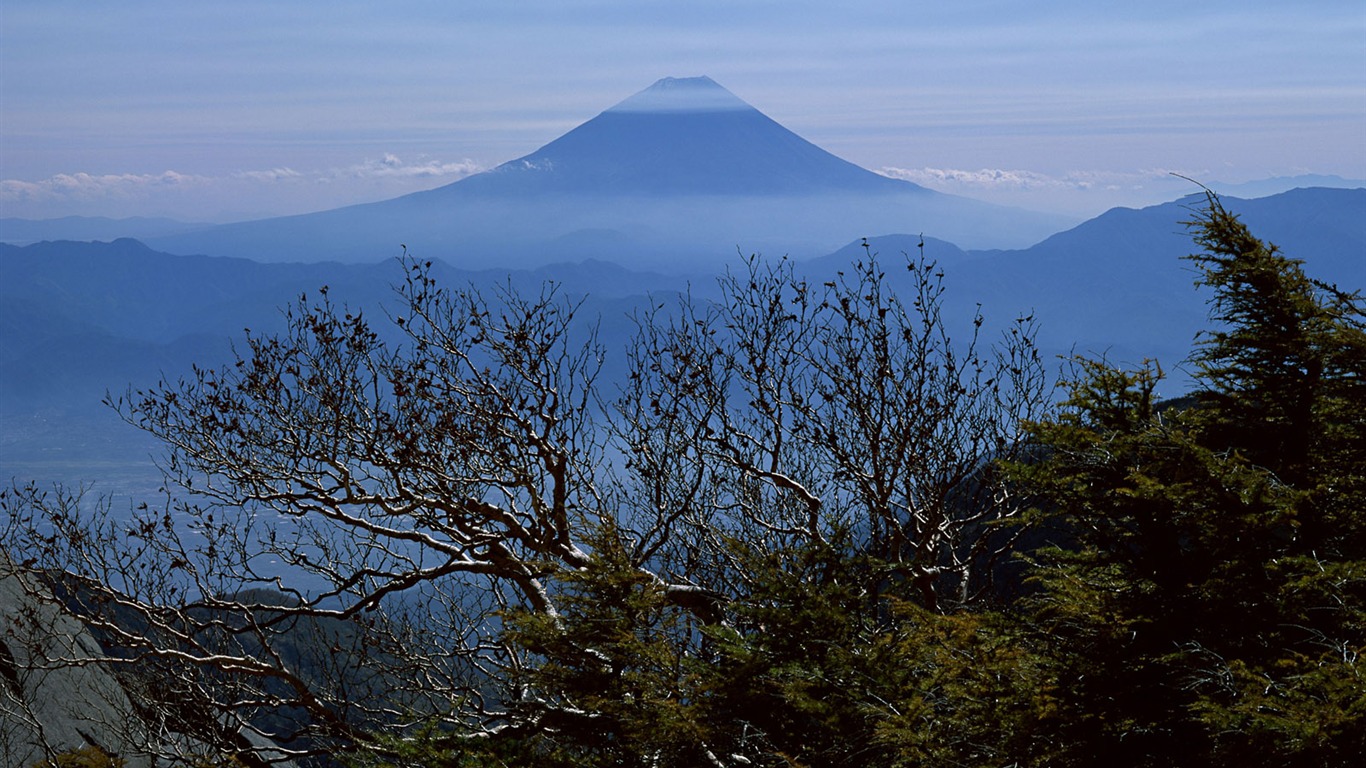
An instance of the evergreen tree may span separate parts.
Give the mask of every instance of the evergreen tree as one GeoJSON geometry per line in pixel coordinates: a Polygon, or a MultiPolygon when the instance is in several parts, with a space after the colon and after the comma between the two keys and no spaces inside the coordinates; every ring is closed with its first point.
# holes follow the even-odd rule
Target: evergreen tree
{"type": "Polygon", "coordinates": [[[1220,740],[1221,754],[1231,759],[1256,760],[1279,745],[1298,745],[1315,758],[1344,757],[1366,751],[1366,684],[1356,660],[1366,645],[1366,311],[1359,295],[1308,279],[1297,262],[1256,238],[1210,194],[1208,208],[1194,221],[1204,253],[1191,257],[1204,271],[1200,283],[1214,289],[1212,319],[1219,325],[1206,335],[1195,359],[1206,385],[1195,418],[1197,438],[1212,450],[1240,454],[1286,489],[1291,529],[1265,567],[1275,586],[1268,595],[1277,623],[1260,628],[1266,647],[1262,658],[1222,664],[1219,694],[1201,704],[1202,717],[1221,731],[1240,735],[1220,740]]]}
{"type": "Polygon", "coordinates": [[[1366,460],[1366,329],[1360,297],[1310,280],[1298,262],[1259,240],[1211,194],[1208,208],[1194,222],[1204,252],[1190,257],[1203,270],[1199,284],[1214,289],[1211,317],[1217,326],[1205,334],[1194,358],[1203,384],[1199,421],[1202,442],[1216,450],[1231,449],[1273,474],[1283,484],[1306,492],[1298,520],[1298,551],[1350,556],[1362,549],[1360,516],[1366,460]]]}
{"type": "Polygon", "coordinates": [[[1366,630],[1366,553],[1362,547],[1363,424],[1366,414],[1361,300],[1356,296],[1308,280],[1296,262],[1258,240],[1212,196],[1192,226],[1205,253],[1192,257],[1203,273],[1200,284],[1214,289],[1211,330],[1195,357],[1201,385],[1190,408],[1164,407],[1154,398],[1161,371],[1152,366],[1123,372],[1102,361],[1078,361],[1070,398],[1060,418],[1031,427],[1047,454],[1038,464],[1016,467],[1017,476],[1043,494],[1050,505],[1044,516],[1061,523],[1071,542],[1039,552],[1034,579],[1041,589],[1029,602],[1038,646],[1052,662],[1060,705],[1055,717],[1041,717],[1040,740],[1054,746],[1058,764],[1171,765],[1351,764],[1366,748],[1366,692],[1358,660],[1366,630]]]}

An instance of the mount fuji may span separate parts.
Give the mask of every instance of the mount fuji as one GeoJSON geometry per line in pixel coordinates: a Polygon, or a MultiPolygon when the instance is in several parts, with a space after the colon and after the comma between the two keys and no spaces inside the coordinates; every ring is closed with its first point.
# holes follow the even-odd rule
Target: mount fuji
{"type": "Polygon", "coordinates": [[[598,195],[800,195],[835,192],[878,193],[929,192],[916,185],[875,174],[828,153],[777,123],[707,77],[663,79],[529,155],[504,164],[491,171],[445,188],[514,194],[568,193],[598,195]]]}
{"type": "Polygon", "coordinates": [[[442,187],[389,200],[316,213],[231,224],[147,240],[164,252],[244,257],[260,261],[377,261],[397,254],[401,243],[420,255],[464,267],[529,267],[590,258],[677,272],[708,270],[733,258],[737,249],[803,257],[824,254],[855,237],[916,230],[970,248],[1025,247],[1073,223],[1066,219],[934,192],[909,182],[884,177],[843,160],[791,132],[708,77],[662,79],[532,153],[442,187]]]}

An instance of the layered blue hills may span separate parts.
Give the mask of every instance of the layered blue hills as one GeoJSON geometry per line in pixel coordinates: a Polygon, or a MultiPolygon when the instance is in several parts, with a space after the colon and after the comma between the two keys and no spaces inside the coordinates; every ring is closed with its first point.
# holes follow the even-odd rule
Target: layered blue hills
{"type": "MultiPolygon", "coordinates": [[[[1163,394],[1179,393],[1190,384],[1190,372],[1182,366],[1199,331],[1208,328],[1208,291],[1197,290],[1195,265],[1182,258],[1198,250],[1186,225],[1206,203],[1203,194],[1140,209],[1116,208],[1023,250],[964,251],[953,244],[925,238],[925,254],[938,262],[945,272],[948,307],[962,328],[979,305],[990,319],[1032,315],[1039,322],[1039,342],[1053,355],[1083,354],[1109,357],[1113,362],[1136,365],[1149,358],[1160,362],[1171,378],[1163,394]]],[[[1226,208],[1238,215],[1258,238],[1280,247],[1285,254],[1303,261],[1306,275],[1350,291],[1366,290],[1366,189],[1304,188],[1256,199],[1222,198],[1226,208]]],[[[886,263],[897,264],[903,252],[916,252],[921,236],[901,234],[869,238],[869,246],[886,263]]],[[[808,263],[816,273],[835,271],[866,253],[861,243],[852,243],[829,255],[808,263]]],[[[899,272],[887,270],[895,284],[899,272]]]]}
{"type": "MultiPolygon", "coordinates": [[[[24,412],[37,403],[80,402],[93,407],[105,391],[186,369],[191,362],[214,365],[246,327],[266,333],[281,327],[280,307],[327,284],[335,301],[374,312],[394,298],[391,286],[403,279],[397,260],[358,264],[322,263],[263,263],[245,259],[167,254],[130,239],[109,243],[45,242],[22,247],[0,244],[0,412],[24,412]]],[[[897,289],[903,252],[915,255],[920,246],[946,273],[946,312],[958,328],[966,328],[978,306],[991,323],[1004,323],[1019,315],[1034,315],[1040,323],[1040,339],[1053,354],[1083,351],[1130,362],[1157,357],[1172,371],[1188,354],[1196,332],[1207,325],[1206,297],[1196,290],[1194,268],[1182,258],[1196,249],[1184,225],[1201,201],[1195,197],[1140,209],[1116,209],[1022,250],[970,250],[926,234],[888,234],[855,241],[821,257],[799,262],[797,268],[819,281],[874,251],[886,267],[890,286],[897,289]]],[[[1260,236],[1305,262],[1306,273],[1350,291],[1366,287],[1366,189],[1311,188],[1250,200],[1226,198],[1224,202],[1260,236]]],[[[549,279],[570,295],[588,298],[583,315],[601,319],[603,337],[619,359],[633,327],[627,317],[649,297],[686,290],[702,298],[715,283],[714,270],[674,276],[591,260],[514,271],[506,265],[475,271],[441,263],[438,277],[448,285],[515,285],[532,292],[549,279]]]]}
{"type": "MultiPolygon", "coordinates": [[[[263,263],[245,259],[167,254],[130,239],[108,243],[46,242],[20,247],[0,243],[0,474],[77,483],[99,477],[101,491],[147,495],[157,489],[158,477],[144,459],[156,446],[99,403],[105,395],[188,374],[191,364],[213,367],[229,363],[232,345],[241,346],[245,327],[262,334],[280,330],[281,308],[327,284],[331,300],[381,319],[403,272],[396,259],[372,263],[263,263]]],[[[1182,221],[1190,218],[1192,199],[1136,210],[1119,208],[1023,250],[968,250],[921,233],[873,237],[795,265],[815,280],[824,280],[871,251],[878,253],[893,290],[903,275],[901,252],[924,250],[945,272],[945,311],[950,333],[961,339],[980,305],[987,340],[1018,315],[1034,315],[1045,354],[1051,358],[1079,351],[1133,364],[1155,357],[1173,377],[1160,395],[1181,395],[1190,383],[1182,366],[1197,330],[1207,327],[1206,295],[1195,289],[1193,269],[1181,257],[1194,249],[1182,221]]],[[[579,316],[598,325],[597,337],[608,351],[604,381],[619,380],[634,326],[630,317],[648,302],[667,305],[669,293],[686,291],[701,299],[715,286],[715,269],[674,277],[592,260],[513,271],[505,265],[476,272],[440,264],[439,280],[448,285],[516,286],[536,292],[544,280],[555,280],[567,295],[584,299],[579,316]]],[[[1307,274],[1353,291],[1366,287],[1366,189],[1301,189],[1257,200],[1224,199],[1257,234],[1304,261],[1307,274]]]]}

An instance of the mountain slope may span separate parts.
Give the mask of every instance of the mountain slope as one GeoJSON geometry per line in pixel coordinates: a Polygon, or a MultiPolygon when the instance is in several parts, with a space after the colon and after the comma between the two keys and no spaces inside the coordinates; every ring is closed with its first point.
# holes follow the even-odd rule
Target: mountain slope
{"type": "Polygon", "coordinates": [[[910,183],[881,176],[835,156],[791,132],[707,77],[664,79],[607,110],[531,154],[444,188],[505,194],[573,193],[594,195],[639,194],[654,195],[808,195],[834,192],[901,193],[929,191],[910,183]]]}
{"type": "MultiPolygon", "coordinates": [[[[963,252],[927,238],[926,255],[938,261],[946,274],[946,311],[964,323],[979,303],[990,320],[1006,321],[1018,315],[1033,315],[1040,322],[1039,339],[1051,354],[1101,354],[1134,365],[1146,358],[1158,359],[1172,376],[1171,388],[1178,391],[1190,381],[1178,367],[1189,354],[1195,334],[1208,325],[1207,292],[1196,290],[1194,267],[1182,258],[1198,249],[1184,225],[1204,203],[1203,196],[1196,196],[1142,209],[1117,208],[1024,250],[963,252]]],[[[1281,247],[1287,255],[1303,260],[1306,274],[1350,290],[1366,289],[1366,189],[1310,188],[1252,200],[1222,198],[1227,208],[1241,217],[1258,237],[1281,247]]],[[[899,263],[901,250],[915,255],[916,235],[869,239],[884,262],[899,263]]],[[[829,273],[861,255],[862,249],[853,244],[809,265],[816,272],[829,273]]]]}
{"type": "Polygon", "coordinates": [[[639,267],[685,272],[712,268],[729,260],[737,249],[808,256],[823,254],[854,237],[913,228],[970,247],[1025,246],[1071,223],[1067,218],[1001,207],[936,192],[869,172],[826,152],[779,125],[708,78],[664,79],[522,158],[440,188],[385,201],[311,214],[240,223],[148,241],[159,250],[280,261],[376,261],[396,254],[403,243],[417,253],[468,268],[498,265],[530,268],[560,261],[594,258],[639,267]]]}

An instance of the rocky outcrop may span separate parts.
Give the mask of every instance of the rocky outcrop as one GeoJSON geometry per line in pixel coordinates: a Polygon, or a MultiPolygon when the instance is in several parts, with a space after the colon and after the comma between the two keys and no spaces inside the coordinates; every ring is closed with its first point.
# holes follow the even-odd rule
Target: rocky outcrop
{"type": "Polygon", "coordinates": [[[44,587],[19,571],[0,553],[0,764],[22,768],[64,752],[91,745],[126,761],[128,768],[155,765],[147,747],[153,736],[141,722],[124,688],[106,668],[93,662],[103,656],[100,646],[83,624],[64,610],[44,587]]]}
{"type": "MultiPolygon", "coordinates": [[[[0,550],[0,767],[24,768],[82,748],[93,747],[124,762],[125,768],[153,768],[170,763],[156,755],[202,756],[211,753],[202,743],[148,724],[125,687],[110,670],[103,649],[86,626],[70,613],[41,581],[18,569],[0,550]]],[[[276,747],[255,734],[241,734],[250,751],[278,768],[292,768],[276,747]]]]}

